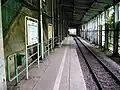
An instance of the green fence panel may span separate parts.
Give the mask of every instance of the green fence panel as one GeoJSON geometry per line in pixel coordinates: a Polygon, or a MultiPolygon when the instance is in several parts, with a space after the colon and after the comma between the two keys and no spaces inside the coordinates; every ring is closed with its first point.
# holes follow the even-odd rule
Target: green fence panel
{"type": "Polygon", "coordinates": [[[14,0],[7,0],[2,6],[2,17],[3,31],[3,32],[4,37],[7,33],[9,27],[14,19],[19,13],[22,7],[22,4],[18,2],[17,2],[14,0]]]}

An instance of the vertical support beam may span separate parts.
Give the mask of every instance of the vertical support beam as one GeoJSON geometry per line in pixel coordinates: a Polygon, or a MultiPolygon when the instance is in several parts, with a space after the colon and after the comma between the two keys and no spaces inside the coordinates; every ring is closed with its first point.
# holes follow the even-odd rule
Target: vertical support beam
{"type": "Polygon", "coordinates": [[[54,7],[53,7],[54,5],[55,7],[54,2],[53,0],[52,1],[52,52],[54,48],[54,7]]]}
{"type": "Polygon", "coordinates": [[[91,21],[90,20],[88,26],[89,24],[88,32],[88,39],[90,42],[90,31],[91,29],[90,25],[91,21]]]}
{"type": "Polygon", "coordinates": [[[99,18],[100,18],[99,23],[99,46],[102,47],[102,25],[100,25],[102,20],[102,15],[100,15],[99,18]]]}
{"type": "Polygon", "coordinates": [[[88,25],[89,25],[87,21],[87,39],[88,41],[89,34],[88,29],[88,25]]]}
{"type": "Polygon", "coordinates": [[[85,23],[83,26],[83,37],[85,40],[85,23]]]}
{"type": "Polygon", "coordinates": [[[80,35],[80,30],[78,26],[76,29],[76,35],[79,36],[80,36],[79,33],[80,35]]]}
{"type": "Polygon", "coordinates": [[[63,14],[63,5],[62,8],[62,41],[64,37],[64,27],[63,24],[64,26],[63,16],[64,12],[63,14]]]}
{"type": "MultiPolygon", "coordinates": [[[[39,55],[40,57],[40,52],[39,41],[38,42],[37,49],[38,55],[37,53],[38,59],[38,69],[39,67],[39,57],[40,59],[39,55]]],[[[39,38],[39,33],[38,36],[39,38]]]]}
{"type": "Polygon", "coordinates": [[[26,17],[25,20],[25,45],[26,43],[25,48],[25,58],[26,64],[25,62],[26,66],[26,78],[28,81],[28,55],[27,42],[27,37],[26,39],[27,34],[27,30],[26,27],[27,29],[26,23],[27,25],[26,17]]]}
{"type": "Polygon", "coordinates": [[[59,38],[58,41],[60,45],[60,40],[61,34],[59,33],[61,33],[60,20],[60,4],[57,6],[59,7],[58,10],[58,36],[59,38]]]}
{"type": "Polygon", "coordinates": [[[40,0],[38,2],[39,11],[38,12],[38,45],[37,50],[39,50],[38,53],[38,68],[39,66],[40,53],[40,47],[41,49],[40,45],[41,39],[40,40],[41,36],[40,31],[41,33],[40,29],[41,30],[40,24],[41,26],[40,21],[40,0]]]}
{"type": "Polygon", "coordinates": [[[4,57],[4,53],[3,42],[3,37],[2,24],[1,10],[1,0],[0,1],[0,90],[7,90],[6,81],[5,68],[5,64],[4,59],[5,61],[4,57]]]}
{"type": "Polygon", "coordinates": [[[105,23],[105,41],[104,50],[107,51],[108,49],[108,36],[109,30],[108,25],[109,24],[105,23]]]}
{"type": "Polygon", "coordinates": [[[96,44],[95,39],[96,41],[95,32],[95,24],[96,26],[95,21],[95,17],[93,20],[93,37],[94,35],[93,39],[93,43],[96,44]]]}
{"type": "Polygon", "coordinates": [[[94,45],[94,18],[92,21],[92,38],[91,39],[93,40],[91,40],[94,45]]]}
{"type": "Polygon", "coordinates": [[[109,30],[107,22],[107,11],[105,11],[105,40],[104,51],[108,51],[108,36],[109,30]]]}
{"type": "Polygon", "coordinates": [[[96,41],[96,45],[98,45],[98,37],[99,33],[98,35],[99,30],[98,32],[99,27],[98,26],[99,26],[98,21],[98,15],[96,21],[97,19],[96,23],[97,21],[97,27],[96,30],[97,28],[96,32],[97,34],[96,41]]]}
{"type": "Polygon", "coordinates": [[[58,8],[59,10],[58,4],[58,0],[56,0],[56,27],[57,35],[57,39],[59,37],[59,33],[58,24],[58,18],[59,20],[58,13],[58,8]]]}
{"type": "Polygon", "coordinates": [[[62,8],[64,8],[60,5],[59,5],[60,17],[60,43],[62,40],[62,8]]]}
{"type": "Polygon", "coordinates": [[[59,12],[60,14],[60,6],[58,4],[58,42],[60,45],[60,17],[59,12]]]}
{"type": "Polygon", "coordinates": [[[41,50],[42,60],[44,57],[44,48],[43,35],[43,22],[42,18],[43,20],[42,11],[42,0],[40,0],[40,21],[41,33],[41,50]]]}
{"type": "Polygon", "coordinates": [[[119,5],[117,4],[118,5],[114,5],[114,38],[113,45],[114,43],[113,48],[113,56],[118,56],[119,55],[118,52],[118,44],[119,30],[119,5]]]}

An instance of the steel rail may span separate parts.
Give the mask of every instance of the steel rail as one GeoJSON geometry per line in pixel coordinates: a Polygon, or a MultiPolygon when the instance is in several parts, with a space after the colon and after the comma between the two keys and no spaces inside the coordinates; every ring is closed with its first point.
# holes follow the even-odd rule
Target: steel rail
{"type": "Polygon", "coordinates": [[[99,84],[99,79],[97,77],[94,73],[94,72],[91,67],[87,60],[80,47],[76,39],[75,40],[75,36],[74,39],[82,55],[90,71],[93,78],[95,82],[98,87],[99,90],[104,90],[100,83],[99,84]]]}
{"type": "Polygon", "coordinates": [[[119,85],[120,85],[120,78],[117,77],[119,76],[117,76],[104,64],[99,57],[95,55],[96,54],[92,52],[90,48],[88,48],[77,36],[77,38],[84,46],[86,48],[97,60],[104,68],[107,72],[109,72],[110,75],[116,80],[119,85]]]}

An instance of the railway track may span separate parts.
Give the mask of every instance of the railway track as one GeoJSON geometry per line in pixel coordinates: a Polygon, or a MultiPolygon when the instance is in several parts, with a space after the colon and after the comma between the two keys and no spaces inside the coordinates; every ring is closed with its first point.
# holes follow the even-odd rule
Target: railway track
{"type": "Polygon", "coordinates": [[[99,89],[100,90],[120,90],[120,79],[107,67],[106,66],[101,60],[102,59],[98,59],[100,58],[94,54],[79,38],[75,37],[73,37],[83,57],[90,71],[95,82],[99,89]]]}

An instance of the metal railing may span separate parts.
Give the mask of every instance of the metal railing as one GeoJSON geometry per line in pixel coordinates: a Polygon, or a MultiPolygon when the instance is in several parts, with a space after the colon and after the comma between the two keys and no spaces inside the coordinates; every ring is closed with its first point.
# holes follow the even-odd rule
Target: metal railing
{"type": "MultiPolygon", "coordinates": [[[[6,65],[7,63],[7,77],[9,78],[7,78],[9,82],[11,82],[16,79],[16,83],[18,83],[18,79],[21,74],[26,70],[25,63],[25,49],[23,50],[22,50],[13,54],[9,55],[7,58],[6,65]],[[14,74],[11,78],[11,75],[13,72],[10,71],[10,63],[12,57],[14,61],[14,68],[16,70],[14,70],[14,74]],[[21,66],[22,70],[19,71],[18,58],[17,59],[18,56],[22,56],[22,61],[20,62],[22,62],[20,66],[21,66]],[[22,53],[20,52],[24,52],[24,54],[22,53]]],[[[30,50],[35,49],[33,48],[37,48],[37,45],[34,45],[29,48],[26,49],[29,51],[28,54],[29,52],[28,60],[29,60],[28,64],[28,68],[35,63],[38,59],[37,57],[35,60],[32,60],[32,59],[36,54],[37,56],[38,51],[37,53],[37,50],[31,54],[30,54],[30,50]]],[[[39,59],[41,56],[40,54],[39,59]]]]}
{"type": "MultiPolygon", "coordinates": [[[[53,41],[52,43],[53,38],[50,39],[46,41],[44,41],[44,43],[45,49],[44,54],[48,53],[49,56],[49,52],[52,51],[53,51],[54,46],[53,45],[53,41]],[[50,42],[50,43],[49,44],[49,42],[50,42]],[[46,43],[47,43],[47,44],[46,45],[46,43]]],[[[60,41],[59,38],[60,37],[54,37],[54,44],[55,44],[60,41]]]]}
{"type": "MultiPolygon", "coordinates": [[[[10,83],[11,82],[14,80],[16,81],[16,85],[17,84],[19,80],[19,76],[24,72],[26,71],[26,68],[28,68],[33,65],[37,60],[38,62],[38,58],[34,56],[37,55],[38,53],[37,49],[36,49],[38,44],[36,44],[32,46],[27,48],[29,54],[27,60],[28,58],[29,63],[28,61],[28,67],[26,67],[25,57],[26,59],[25,55],[26,57],[25,52],[26,49],[24,49],[20,51],[14,53],[8,56],[6,61],[7,71],[7,79],[10,83]],[[11,60],[12,58],[14,62],[14,67],[13,65],[14,69],[14,75],[13,72],[10,71],[11,63],[10,64],[11,60]],[[20,61],[21,58],[21,63],[17,63],[20,61]],[[34,57],[36,58],[34,60],[33,56],[34,57]]],[[[45,47],[44,54],[44,58],[46,55],[47,52],[49,56],[50,51],[52,51],[54,47],[53,46],[53,41],[52,43],[53,38],[50,39],[45,41],[44,42],[44,49],[45,47]]],[[[60,41],[59,38],[55,37],[54,39],[54,43],[56,43],[60,41]]],[[[42,57],[40,53],[39,58],[41,58],[42,57]]],[[[40,48],[41,47],[41,43],[39,43],[40,48]]]]}

